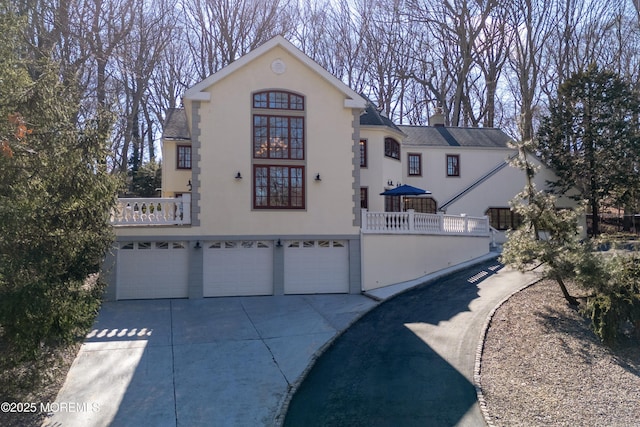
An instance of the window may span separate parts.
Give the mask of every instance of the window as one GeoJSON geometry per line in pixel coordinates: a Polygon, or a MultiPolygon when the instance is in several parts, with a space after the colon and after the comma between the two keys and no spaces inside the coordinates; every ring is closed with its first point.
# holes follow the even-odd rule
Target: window
{"type": "Polygon", "coordinates": [[[270,116],[264,115],[254,115],[253,125],[254,145],[254,158],[287,159],[304,159],[304,117],[298,117],[270,116]]]}
{"type": "Polygon", "coordinates": [[[400,145],[395,139],[391,138],[385,138],[385,156],[399,160],[400,160],[400,145]]]}
{"type": "Polygon", "coordinates": [[[366,187],[361,187],[360,190],[361,208],[363,209],[367,209],[368,207],[368,188],[366,187]]]}
{"type": "Polygon", "coordinates": [[[385,196],[385,212],[400,212],[401,210],[401,197],[395,196],[385,196]]]}
{"type": "Polygon", "coordinates": [[[447,166],[447,176],[452,177],[456,177],[460,176],[460,159],[459,155],[453,155],[449,154],[446,156],[447,166]]]}
{"type": "Polygon", "coordinates": [[[428,197],[406,197],[404,204],[406,210],[412,209],[416,212],[423,213],[429,213],[433,214],[437,212],[437,205],[436,201],[432,198],[428,197]]]}
{"type": "Polygon", "coordinates": [[[285,91],[264,91],[253,94],[252,102],[253,112],[252,118],[253,132],[253,209],[305,209],[304,177],[305,173],[305,126],[304,97],[285,91]]]}
{"type": "Polygon", "coordinates": [[[360,167],[365,168],[367,167],[367,140],[362,139],[361,141],[360,139],[360,167]]]}
{"type": "Polygon", "coordinates": [[[491,208],[487,210],[486,215],[489,216],[490,222],[491,227],[500,230],[517,229],[521,224],[521,220],[520,216],[509,208],[491,208]]]}
{"type": "Polygon", "coordinates": [[[177,169],[191,169],[191,161],[192,157],[191,152],[191,145],[177,145],[177,169]]]}
{"type": "Polygon", "coordinates": [[[304,99],[302,96],[283,91],[265,91],[256,93],[253,96],[253,108],[279,109],[282,110],[295,110],[304,111],[304,99]]]}
{"type": "Polygon", "coordinates": [[[298,209],[304,209],[304,167],[298,166],[254,165],[254,208],[264,209],[273,208],[298,209]]]}
{"type": "Polygon", "coordinates": [[[409,153],[408,156],[408,176],[422,176],[421,163],[421,154],[409,153]]]}

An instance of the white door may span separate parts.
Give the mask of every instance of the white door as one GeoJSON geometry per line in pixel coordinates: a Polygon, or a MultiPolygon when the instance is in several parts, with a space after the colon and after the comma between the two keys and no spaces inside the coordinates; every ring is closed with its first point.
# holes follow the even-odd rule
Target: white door
{"type": "Polygon", "coordinates": [[[225,296],[256,295],[273,295],[273,243],[269,241],[215,241],[204,244],[203,277],[204,297],[225,296]]]}
{"type": "Polygon", "coordinates": [[[122,299],[184,298],[188,296],[188,250],[185,242],[129,242],[120,244],[117,255],[117,271],[116,280],[117,286],[116,299],[122,299]]]}
{"type": "Polygon", "coordinates": [[[285,242],[284,277],[285,294],[341,293],[349,293],[349,266],[348,241],[338,240],[303,240],[285,242]]]}

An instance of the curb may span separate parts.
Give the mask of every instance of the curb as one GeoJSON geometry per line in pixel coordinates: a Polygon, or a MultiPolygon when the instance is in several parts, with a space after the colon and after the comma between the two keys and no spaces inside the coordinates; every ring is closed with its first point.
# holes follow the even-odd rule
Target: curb
{"type": "Polygon", "coordinates": [[[483,326],[479,343],[476,352],[475,363],[473,377],[474,386],[476,390],[478,404],[486,425],[489,427],[495,427],[490,416],[482,388],[481,381],[481,365],[485,344],[486,338],[494,316],[498,309],[504,305],[510,298],[522,291],[538,283],[544,279],[538,278],[527,284],[508,295],[493,308],[489,314],[483,326]]]}
{"type": "Polygon", "coordinates": [[[280,403],[279,408],[274,419],[274,427],[282,427],[291,401],[295,393],[311,371],[317,361],[328,348],[332,346],[335,341],[340,337],[354,324],[371,311],[378,307],[381,304],[376,304],[366,311],[362,313],[351,321],[345,328],[339,331],[312,355],[306,367],[298,378],[292,383],[288,385],[286,393],[280,403]]]}

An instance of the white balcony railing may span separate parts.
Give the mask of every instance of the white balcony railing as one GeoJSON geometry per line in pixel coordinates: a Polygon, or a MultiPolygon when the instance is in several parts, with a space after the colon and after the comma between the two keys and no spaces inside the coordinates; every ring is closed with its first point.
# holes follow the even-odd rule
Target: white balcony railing
{"type": "Polygon", "coordinates": [[[111,224],[115,226],[151,226],[174,225],[186,225],[191,224],[190,212],[191,212],[191,194],[184,194],[180,197],[176,198],[119,198],[116,205],[111,214],[111,224]]]}
{"type": "Polygon", "coordinates": [[[363,208],[361,229],[363,233],[376,234],[422,234],[490,236],[490,226],[488,217],[473,217],[465,215],[453,216],[455,215],[415,213],[412,209],[405,212],[371,212],[363,208]]]}

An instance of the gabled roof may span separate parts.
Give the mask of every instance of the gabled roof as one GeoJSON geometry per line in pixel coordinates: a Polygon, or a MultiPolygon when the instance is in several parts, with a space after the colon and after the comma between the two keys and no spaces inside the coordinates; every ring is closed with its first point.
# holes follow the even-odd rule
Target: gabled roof
{"type": "Polygon", "coordinates": [[[496,148],[509,148],[509,143],[514,140],[498,128],[477,128],[455,127],[433,126],[412,126],[400,125],[398,128],[408,136],[403,143],[410,145],[452,147],[473,147],[496,148]]]}
{"type": "Polygon", "coordinates": [[[205,79],[192,87],[185,92],[184,98],[190,100],[210,101],[210,93],[205,91],[207,88],[243,67],[266,53],[279,46],[315,72],[322,78],[344,94],[346,98],[344,105],[347,108],[359,108],[364,109],[366,106],[366,102],[360,95],[315,62],[283,37],[278,35],[205,79]]]}
{"type": "Polygon", "coordinates": [[[188,127],[185,110],[180,108],[172,108],[167,110],[163,128],[163,138],[167,139],[190,140],[190,133],[188,127]]]}

